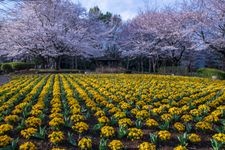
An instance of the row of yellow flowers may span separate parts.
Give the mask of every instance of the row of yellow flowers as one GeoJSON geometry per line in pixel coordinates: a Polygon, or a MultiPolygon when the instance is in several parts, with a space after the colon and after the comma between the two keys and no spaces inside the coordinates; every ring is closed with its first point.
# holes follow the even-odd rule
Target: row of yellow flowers
{"type": "Polygon", "coordinates": [[[35,79],[28,82],[23,83],[19,88],[20,88],[19,91],[18,90],[16,94],[15,92],[12,96],[10,93],[11,97],[9,99],[0,106],[0,112],[2,115],[2,112],[8,109],[12,106],[14,106],[11,104],[14,104],[18,98],[26,93],[31,89],[35,82],[39,80],[41,78],[35,77],[35,79]],[[30,84],[27,84],[28,83],[30,84]]]}
{"type": "MultiPolygon", "coordinates": [[[[222,84],[218,86],[216,88],[213,86],[205,87],[197,92],[192,90],[192,94],[193,94],[191,98],[186,98],[189,100],[186,104],[189,102],[191,106],[185,105],[182,106],[182,98],[179,102],[172,103],[172,108],[170,104],[160,104],[159,108],[166,112],[168,111],[170,113],[162,113],[159,122],[164,121],[171,121],[174,115],[178,115],[182,118],[183,122],[175,122],[174,127],[178,132],[184,132],[186,127],[182,124],[191,121],[193,121],[193,117],[198,117],[207,114],[202,120],[198,120],[195,125],[195,128],[205,131],[209,130],[213,130],[213,121],[219,122],[217,121],[222,118],[222,114],[224,110],[223,106],[220,106],[223,103],[224,95],[224,89],[222,84]],[[220,107],[213,111],[212,112],[210,108],[205,102],[212,104],[216,102],[217,105],[211,107],[219,106],[220,107]],[[223,93],[217,97],[219,92],[223,93]],[[191,108],[193,105],[195,109],[191,108]],[[195,116],[195,111],[197,113],[195,116]]],[[[120,97],[115,96],[116,94],[112,92],[111,95],[108,91],[104,91],[102,87],[106,84],[107,81],[101,81],[105,84],[100,84],[93,79],[88,79],[80,78],[76,81],[88,90],[88,92],[92,94],[96,103],[92,106],[96,106],[98,104],[103,105],[102,108],[107,108],[111,109],[107,112],[114,113],[109,116],[113,116],[117,119],[121,119],[126,118],[126,114],[120,110],[130,110],[131,114],[135,114],[136,119],[140,119],[143,120],[147,119],[146,125],[151,124],[148,120],[150,115],[160,115],[160,113],[157,114],[154,110],[155,110],[155,106],[159,106],[154,104],[149,106],[146,102],[131,98],[135,95],[129,97],[125,94],[124,98],[131,99],[132,101],[136,101],[136,106],[141,106],[142,110],[132,107],[128,100],[128,102],[121,101],[121,94],[120,97]],[[114,101],[110,104],[102,95],[106,96],[112,99],[114,101]],[[100,89],[102,96],[94,89],[100,89]],[[117,107],[113,108],[115,102],[117,107]],[[146,111],[150,109],[150,112],[146,111]]],[[[96,115],[99,119],[106,120],[101,122],[107,122],[108,118],[105,116],[105,112],[100,109],[100,110],[96,112],[96,115]]],[[[153,122],[153,126],[157,126],[158,122],[154,119],[150,118],[153,122]]],[[[184,95],[183,93],[179,96],[184,98],[191,95],[184,95]]],[[[126,89],[126,87],[120,87],[117,91],[122,89],[126,89]]],[[[203,88],[200,84],[198,88],[203,88]]],[[[163,101],[168,103],[170,101],[163,101]]],[[[94,107],[93,110],[98,109],[94,107]]],[[[199,139],[199,135],[196,135],[198,138],[199,139]]],[[[115,87],[111,88],[115,90],[115,87]]],[[[154,103],[160,103],[158,101],[154,103]]],[[[153,118],[158,118],[157,116],[153,118]]],[[[199,142],[200,140],[195,140],[199,142]]]]}
{"type": "MultiPolygon", "coordinates": [[[[37,91],[33,89],[32,91],[31,89],[32,87],[37,88],[39,88],[43,82],[38,82],[37,84],[35,83],[41,79],[43,79],[40,81],[44,81],[44,78],[38,78],[36,75],[32,80],[32,78],[30,79],[26,78],[20,82],[17,82],[21,84],[16,87],[20,89],[13,89],[9,92],[13,92],[17,91],[18,93],[14,95],[5,102],[1,107],[3,109],[8,110],[8,111],[5,115],[3,120],[4,120],[0,125],[0,131],[1,129],[0,136],[0,147],[3,147],[8,145],[14,140],[8,135],[7,135],[8,133],[13,131],[15,129],[14,126],[17,121],[19,121],[19,116],[15,114],[16,111],[14,110],[21,109],[21,113],[23,111],[22,109],[24,108],[20,107],[19,109],[19,106],[25,106],[21,104],[31,100],[30,97],[33,97],[36,93],[37,91]],[[30,90],[31,90],[22,101],[22,102],[18,103],[18,98],[19,100],[21,99],[20,96],[21,96],[29,91],[30,90]],[[11,107],[13,107],[15,108],[11,111],[9,111],[11,107]]],[[[14,80],[12,83],[8,83],[10,84],[14,83],[16,84],[14,80]]],[[[2,113],[1,114],[2,116],[2,113]]]]}
{"type": "MultiPolygon", "coordinates": [[[[40,85],[42,85],[42,82],[44,82],[46,81],[46,83],[43,87],[38,97],[37,102],[34,106],[32,106],[30,113],[30,117],[26,118],[25,121],[26,129],[21,130],[21,132],[20,132],[23,138],[28,139],[32,136],[33,136],[37,133],[38,129],[41,125],[42,123],[42,119],[41,121],[40,116],[43,112],[42,111],[44,107],[44,97],[42,96],[46,96],[49,89],[49,86],[51,81],[53,77],[52,75],[49,79],[47,75],[46,78],[42,78],[45,79],[41,82],[38,82],[41,83],[40,85]],[[47,82],[46,80],[47,79],[47,82]]],[[[37,90],[39,89],[39,85],[38,84],[37,84],[35,88],[32,90],[37,90]]],[[[30,93],[35,93],[38,91],[34,92],[36,91],[32,92],[30,93]]]]}
{"type": "Polygon", "coordinates": [[[62,113],[61,93],[60,88],[60,82],[59,75],[55,75],[55,77],[53,87],[53,96],[51,102],[50,100],[51,110],[51,114],[49,116],[50,120],[49,122],[49,126],[52,130],[50,134],[48,135],[49,141],[53,144],[57,144],[63,141],[64,139],[64,134],[60,129],[59,127],[64,124],[64,119],[62,113]]]}
{"type": "Polygon", "coordinates": [[[4,85],[0,87],[0,96],[1,94],[0,99],[1,100],[2,100],[9,96],[17,91],[22,88],[33,79],[31,78],[24,78],[20,80],[14,80],[9,83],[4,85]]]}
{"type": "Polygon", "coordinates": [[[92,149],[96,138],[92,136],[93,131],[101,140],[96,144],[113,150],[122,149],[130,146],[127,141],[138,143],[137,148],[141,149],[157,149],[161,143],[168,143],[175,138],[178,138],[177,146],[173,149],[188,149],[188,145],[194,145],[208,139],[211,135],[212,148],[224,148],[225,138],[224,120],[225,112],[225,90],[223,81],[211,81],[207,79],[182,77],[161,76],[147,75],[69,75],[34,76],[33,78],[22,77],[20,82],[18,78],[0,88],[0,98],[5,98],[0,103],[0,115],[4,119],[0,126],[0,147],[8,146],[14,139],[8,133],[15,130],[19,130],[22,138],[27,139],[25,143],[21,144],[19,148],[24,149],[30,147],[37,149],[36,144],[38,141],[34,142],[29,140],[39,131],[41,126],[46,126],[48,141],[53,149],[63,149],[63,143],[70,141],[70,147],[75,145],[82,149],[92,149]],[[48,100],[47,98],[52,91],[52,96],[49,106],[45,105],[48,100]],[[16,126],[23,121],[26,128],[16,126]],[[43,118],[49,120],[48,124],[43,124],[43,118]],[[46,110],[51,113],[46,116],[46,110]],[[21,96],[25,97],[18,101],[21,96]],[[204,133],[207,138],[202,136],[204,133]],[[40,93],[36,99],[37,93],[40,93]],[[91,124],[96,121],[95,125],[91,124]],[[15,84],[15,89],[12,84],[15,84]]]}

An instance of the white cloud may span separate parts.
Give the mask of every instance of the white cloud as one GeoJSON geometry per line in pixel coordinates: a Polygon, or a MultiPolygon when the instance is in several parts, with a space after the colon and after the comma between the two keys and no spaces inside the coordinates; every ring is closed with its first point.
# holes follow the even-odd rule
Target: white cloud
{"type": "Polygon", "coordinates": [[[123,20],[128,20],[134,18],[137,14],[138,13],[127,11],[122,11],[120,14],[123,20]]]}

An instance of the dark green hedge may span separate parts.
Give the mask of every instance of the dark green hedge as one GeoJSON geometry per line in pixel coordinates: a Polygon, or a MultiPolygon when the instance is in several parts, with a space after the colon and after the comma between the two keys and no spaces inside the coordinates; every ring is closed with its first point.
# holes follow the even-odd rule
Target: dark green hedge
{"type": "Polygon", "coordinates": [[[13,71],[11,64],[7,63],[3,63],[1,66],[1,70],[4,72],[8,73],[13,71]]]}
{"type": "Polygon", "coordinates": [[[216,76],[220,79],[225,79],[225,72],[221,70],[209,68],[200,68],[202,69],[198,69],[197,72],[200,76],[204,77],[208,77],[211,78],[212,76],[216,76]]]}
{"type": "Polygon", "coordinates": [[[17,62],[12,62],[8,63],[4,63],[0,64],[0,67],[2,71],[8,73],[14,71],[26,70],[34,68],[36,66],[32,63],[17,62]]]}
{"type": "Polygon", "coordinates": [[[22,70],[26,70],[31,69],[35,67],[35,64],[31,63],[17,62],[14,62],[10,63],[12,67],[12,69],[17,71],[22,70]]]}
{"type": "Polygon", "coordinates": [[[40,74],[43,74],[48,73],[46,74],[53,73],[84,73],[84,71],[73,69],[62,69],[58,70],[50,69],[37,69],[36,72],[40,74]]]}

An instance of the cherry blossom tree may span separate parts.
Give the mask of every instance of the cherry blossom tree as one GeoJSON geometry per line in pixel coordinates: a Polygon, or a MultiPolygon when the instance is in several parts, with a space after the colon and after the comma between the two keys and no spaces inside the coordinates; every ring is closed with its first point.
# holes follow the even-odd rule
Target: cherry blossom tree
{"type": "Polygon", "coordinates": [[[46,65],[48,60],[53,60],[55,63],[55,68],[59,69],[61,58],[64,56],[70,56],[74,57],[81,56],[86,58],[93,57],[99,57],[102,53],[102,45],[114,37],[114,34],[121,22],[121,19],[115,15],[113,17],[108,13],[105,15],[100,14],[101,19],[88,17],[85,9],[78,4],[75,4],[68,0],[48,0],[46,1],[43,0],[39,1],[21,1],[14,9],[9,11],[7,20],[3,26],[3,32],[5,41],[5,45],[4,49],[8,50],[10,55],[14,57],[29,55],[39,60],[43,60],[46,65]]]}
{"type": "MultiPolygon", "coordinates": [[[[123,23],[120,16],[108,12],[103,14],[97,6],[93,8],[88,12],[78,4],[73,3],[69,0],[41,0],[39,1],[20,1],[11,9],[4,9],[4,21],[0,22],[0,55],[7,54],[13,58],[20,57],[26,57],[41,61],[45,64],[50,64],[54,62],[55,68],[59,70],[61,59],[65,56],[73,57],[75,62],[77,62],[77,57],[81,57],[86,59],[103,56],[119,57],[122,52],[123,59],[127,58],[127,68],[129,68],[129,61],[135,59],[140,59],[139,64],[147,66],[144,62],[148,62],[149,71],[155,71],[162,65],[169,65],[176,66],[180,65],[183,59],[190,58],[194,55],[197,55],[198,51],[207,50],[212,50],[225,56],[225,0],[186,0],[176,5],[177,9],[173,9],[168,7],[164,9],[144,10],[132,20],[123,23]]],[[[191,66],[192,61],[189,61],[189,66],[191,66]]]]}
{"type": "Polygon", "coordinates": [[[91,27],[88,21],[85,17],[85,11],[80,5],[72,3],[66,0],[48,0],[46,1],[35,1],[23,2],[12,11],[8,21],[4,25],[4,30],[6,34],[7,44],[10,47],[6,48],[13,51],[9,53],[13,56],[28,54],[28,55],[46,60],[48,58],[52,59],[55,63],[55,68],[59,69],[60,60],[63,55],[71,56],[76,55],[81,55],[87,57],[96,54],[96,50],[92,45],[95,40],[95,36],[90,31],[91,27]]]}
{"type": "Polygon", "coordinates": [[[205,23],[204,25],[209,29],[207,30],[201,31],[201,36],[206,45],[210,48],[220,53],[224,56],[225,56],[225,0],[206,0],[204,5],[202,6],[205,6],[205,16],[203,16],[206,21],[203,23],[205,23]]]}
{"type": "Polygon", "coordinates": [[[198,41],[198,49],[201,50],[206,51],[210,50],[213,52],[205,52],[208,53],[214,53],[214,55],[218,55],[218,53],[222,54],[222,55],[225,59],[225,25],[224,27],[225,21],[225,1],[223,0],[187,0],[189,1],[184,1],[182,4],[182,8],[183,12],[185,12],[191,14],[192,21],[195,22],[195,29],[194,34],[192,38],[194,39],[197,44],[198,41]]]}
{"type": "Polygon", "coordinates": [[[194,49],[194,44],[192,41],[192,35],[194,31],[193,27],[190,28],[190,15],[187,13],[182,13],[168,9],[161,11],[147,11],[140,14],[137,17],[127,24],[127,28],[125,28],[124,33],[124,39],[121,40],[122,47],[128,50],[125,54],[141,54],[149,58],[149,71],[152,66],[154,72],[156,68],[160,60],[166,59],[171,61],[171,65],[178,65],[185,51],[194,49]]]}

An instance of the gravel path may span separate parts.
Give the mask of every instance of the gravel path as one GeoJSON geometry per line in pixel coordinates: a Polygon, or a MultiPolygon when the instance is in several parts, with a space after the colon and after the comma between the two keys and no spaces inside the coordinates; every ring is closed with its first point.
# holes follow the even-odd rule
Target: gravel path
{"type": "Polygon", "coordinates": [[[8,82],[9,81],[9,77],[8,76],[0,75],[0,86],[8,82]]]}

